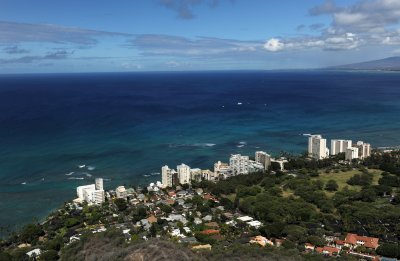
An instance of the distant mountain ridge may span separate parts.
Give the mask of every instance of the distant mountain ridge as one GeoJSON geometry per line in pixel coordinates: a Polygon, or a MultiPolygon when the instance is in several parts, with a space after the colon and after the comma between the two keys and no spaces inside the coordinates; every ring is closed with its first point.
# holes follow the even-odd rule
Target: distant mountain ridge
{"type": "Polygon", "coordinates": [[[400,56],[395,56],[397,57],[390,57],[382,59],[369,61],[358,63],[328,67],[327,69],[334,69],[355,70],[379,70],[396,71],[400,71],[400,56]]]}

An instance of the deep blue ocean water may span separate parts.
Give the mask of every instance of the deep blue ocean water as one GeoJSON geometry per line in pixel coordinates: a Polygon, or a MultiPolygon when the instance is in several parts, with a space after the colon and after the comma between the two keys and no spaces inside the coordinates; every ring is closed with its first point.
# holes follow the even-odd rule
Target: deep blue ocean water
{"type": "Polygon", "coordinates": [[[300,134],[307,133],[319,133],[329,138],[343,138],[370,142],[374,147],[400,145],[400,73],[335,72],[327,71],[297,71],[293,72],[219,72],[151,73],[71,74],[31,75],[0,75],[0,226],[14,226],[42,218],[65,201],[75,198],[75,186],[91,183],[96,176],[106,178],[105,187],[109,189],[121,184],[141,184],[162,179],[150,173],[159,172],[162,165],[167,164],[174,167],[183,162],[193,167],[211,168],[216,160],[227,161],[231,153],[241,153],[253,155],[254,151],[261,149],[277,155],[282,150],[301,154],[307,147],[307,138],[300,134]],[[77,165],[87,165],[83,169],[77,165]]]}

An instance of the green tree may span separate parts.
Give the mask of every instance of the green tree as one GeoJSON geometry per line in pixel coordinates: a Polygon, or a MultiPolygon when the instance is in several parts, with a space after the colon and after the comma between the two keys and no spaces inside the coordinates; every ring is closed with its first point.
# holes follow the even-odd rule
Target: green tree
{"type": "Polygon", "coordinates": [[[0,252],[0,261],[10,261],[12,260],[12,256],[10,254],[6,252],[0,252]]]}
{"type": "Polygon", "coordinates": [[[33,243],[37,241],[39,237],[44,235],[44,231],[42,229],[40,225],[36,224],[27,224],[23,229],[20,234],[20,239],[22,242],[33,243]]]}
{"type": "Polygon", "coordinates": [[[121,198],[116,198],[114,202],[117,207],[117,208],[119,211],[123,211],[127,208],[127,204],[126,200],[121,198]]]}
{"type": "Polygon", "coordinates": [[[384,243],[380,245],[377,250],[377,253],[383,256],[394,258],[400,258],[400,246],[399,244],[391,243],[384,243]]]}
{"type": "Polygon", "coordinates": [[[65,222],[65,226],[69,228],[74,226],[78,224],[79,224],[79,220],[75,218],[68,218],[65,222]]]}
{"type": "Polygon", "coordinates": [[[325,190],[330,191],[337,191],[338,187],[338,185],[336,181],[334,180],[330,180],[326,183],[325,188],[325,190]]]}

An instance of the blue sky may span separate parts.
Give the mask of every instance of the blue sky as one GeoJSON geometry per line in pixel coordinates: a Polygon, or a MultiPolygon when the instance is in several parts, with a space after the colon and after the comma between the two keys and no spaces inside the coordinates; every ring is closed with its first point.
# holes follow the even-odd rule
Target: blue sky
{"type": "Polygon", "coordinates": [[[71,0],[6,0],[0,2],[0,73],[140,71],[260,69],[286,69],[315,68],[400,55],[400,0],[282,0],[278,1],[262,0],[122,0],[115,1],[103,0],[92,1],[71,0]]]}

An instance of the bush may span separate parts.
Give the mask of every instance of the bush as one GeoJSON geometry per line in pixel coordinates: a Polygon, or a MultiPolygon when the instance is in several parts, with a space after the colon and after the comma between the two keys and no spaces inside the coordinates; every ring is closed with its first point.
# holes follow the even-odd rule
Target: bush
{"type": "Polygon", "coordinates": [[[53,250],[49,250],[47,251],[46,251],[40,255],[40,260],[47,261],[57,261],[59,258],[57,251],[53,250]]]}

